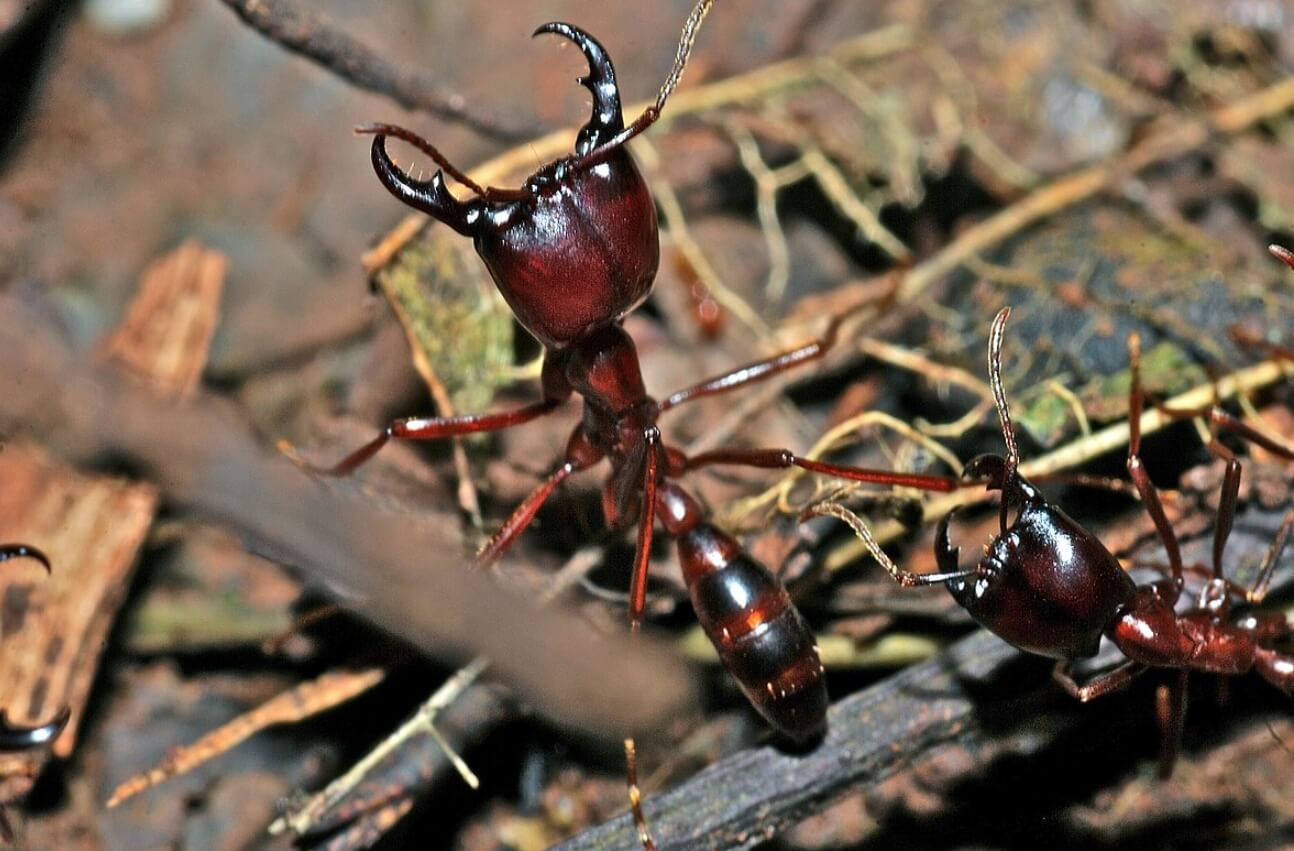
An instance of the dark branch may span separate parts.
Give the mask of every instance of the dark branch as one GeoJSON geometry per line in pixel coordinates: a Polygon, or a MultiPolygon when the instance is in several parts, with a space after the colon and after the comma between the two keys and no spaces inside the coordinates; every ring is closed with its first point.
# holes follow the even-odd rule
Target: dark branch
{"type": "MultiPolygon", "coordinates": [[[[1029,751],[1039,750],[1081,722],[1097,708],[1067,698],[1049,678],[1050,660],[1027,657],[984,631],[958,642],[936,658],[908,668],[866,690],[837,702],[828,713],[828,736],[810,752],[795,756],[768,746],[732,754],[669,792],[646,799],[645,810],[660,849],[753,848],[850,792],[868,789],[943,748],[962,747],[973,756],[963,768],[967,774],[1002,750],[1000,745],[1027,742],[1029,751]]],[[[1247,588],[1283,513],[1258,509],[1248,516],[1247,533],[1232,539],[1228,560],[1231,577],[1247,588]]],[[[637,851],[641,848],[628,812],[558,846],[563,851],[619,849],[637,851]]],[[[1270,593],[1283,596],[1294,584],[1294,564],[1286,563],[1274,575],[1270,593]]],[[[1208,539],[1193,541],[1190,556],[1205,556],[1208,539]]]]}
{"type": "Polygon", "coordinates": [[[464,96],[436,83],[432,75],[412,69],[399,67],[384,60],[373,50],[335,27],[323,17],[303,9],[291,0],[221,0],[247,24],[283,47],[309,59],[357,87],[389,97],[407,109],[427,112],[443,119],[465,125],[488,137],[508,141],[522,141],[538,135],[537,128],[530,125],[507,123],[490,114],[468,110],[464,96]]]}
{"type": "MultiPolygon", "coordinates": [[[[828,714],[828,734],[820,744],[801,756],[767,746],[734,754],[670,791],[645,801],[646,814],[659,849],[718,849],[754,847],[822,808],[846,792],[871,786],[905,766],[937,744],[968,741],[984,735],[976,714],[993,674],[1019,656],[1018,652],[985,632],[963,640],[938,658],[909,668],[871,688],[836,703],[828,714]]],[[[641,848],[630,816],[626,813],[559,846],[564,851],[641,848]]],[[[1030,678],[1036,689],[1046,677],[1046,663],[1034,666],[1042,676],[1030,678]]]]}

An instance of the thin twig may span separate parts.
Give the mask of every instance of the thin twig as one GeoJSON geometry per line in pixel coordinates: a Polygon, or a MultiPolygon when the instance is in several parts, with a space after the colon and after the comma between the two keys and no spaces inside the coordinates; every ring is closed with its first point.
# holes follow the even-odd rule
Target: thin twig
{"type": "MultiPolygon", "coordinates": [[[[474,789],[476,785],[456,752],[468,740],[483,734],[502,719],[513,702],[500,696],[477,702],[487,710],[451,714],[464,694],[478,687],[473,684],[485,671],[489,661],[479,656],[446,680],[408,720],[343,775],[299,805],[293,806],[269,827],[272,834],[290,827],[296,835],[330,829],[360,811],[373,816],[396,798],[414,799],[439,778],[442,769],[453,766],[474,789]],[[415,776],[409,776],[408,765],[417,766],[415,776]],[[441,718],[453,718],[448,730],[441,718]],[[437,760],[428,760],[428,744],[437,760]],[[373,789],[383,790],[374,800],[373,789]]],[[[551,603],[599,563],[603,551],[598,547],[586,547],[577,552],[553,575],[539,598],[542,605],[551,603]]]]}
{"type": "Polygon", "coordinates": [[[1215,133],[1232,134],[1247,129],[1257,122],[1294,108],[1294,77],[1289,77],[1196,120],[1176,121],[1149,135],[1141,142],[1116,159],[1087,168],[1049,183],[994,215],[967,229],[956,239],[910,272],[900,286],[897,299],[901,304],[913,301],[931,285],[956,269],[969,258],[982,252],[1037,221],[1088,199],[1134,176],[1145,168],[1182,156],[1207,144],[1215,133]]]}
{"type": "Polygon", "coordinates": [[[117,786],[105,804],[108,809],[114,808],[124,801],[170,778],[185,774],[206,762],[230,750],[248,738],[271,726],[298,722],[326,711],[357,696],[381,682],[385,675],[383,668],[372,668],[359,671],[330,671],[313,680],[301,683],[203,736],[190,745],[172,749],[158,766],[131,778],[117,786]]]}
{"type": "Polygon", "coordinates": [[[336,27],[323,16],[302,8],[290,0],[220,0],[253,29],[292,52],[305,57],[356,87],[386,96],[407,109],[422,111],[468,127],[487,137],[514,142],[533,137],[538,129],[532,125],[502,120],[483,111],[469,109],[464,96],[439,84],[437,75],[395,65],[385,60],[374,50],[336,27]]]}
{"type": "Polygon", "coordinates": [[[489,663],[484,657],[478,657],[450,677],[399,729],[302,807],[282,816],[270,825],[269,832],[275,836],[289,828],[299,835],[311,830],[323,815],[354,789],[378,764],[385,760],[416,732],[430,734],[448,760],[472,788],[479,788],[479,782],[454,749],[438,732],[435,725],[437,715],[462,695],[485,670],[489,663]]]}

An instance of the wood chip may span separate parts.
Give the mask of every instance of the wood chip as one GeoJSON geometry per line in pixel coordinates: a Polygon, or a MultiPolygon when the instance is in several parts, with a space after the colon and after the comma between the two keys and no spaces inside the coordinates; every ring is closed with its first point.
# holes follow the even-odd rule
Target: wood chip
{"type": "MultiPolygon", "coordinates": [[[[65,705],[72,709],[71,720],[52,747],[52,754],[63,759],[72,753],[98,663],[117,612],[129,588],[132,570],[156,510],[158,495],[154,485],[76,471],[25,440],[5,445],[0,461],[0,539],[30,543],[43,549],[53,561],[52,575],[42,578],[40,569],[14,566],[0,574],[3,631],[0,635],[0,704],[17,724],[44,723],[65,705]]],[[[179,397],[196,391],[217,319],[225,265],[224,257],[190,241],[145,271],[137,294],[120,326],[99,346],[100,358],[122,366],[165,394],[179,397]]],[[[48,756],[45,751],[0,755],[0,803],[25,796],[48,756]]]]}

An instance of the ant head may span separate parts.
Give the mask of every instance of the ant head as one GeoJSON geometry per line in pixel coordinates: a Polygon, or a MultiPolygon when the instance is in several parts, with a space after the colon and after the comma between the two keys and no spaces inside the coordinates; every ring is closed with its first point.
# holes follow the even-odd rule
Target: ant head
{"type": "Polygon", "coordinates": [[[396,197],[474,239],[476,249],[519,321],[548,349],[561,349],[599,327],[617,322],[649,296],[660,259],[656,209],[646,183],[623,144],[652,123],[659,114],[659,107],[650,107],[630,128],[625,128],[614,68],[603,46],[590,35],[574,25],[556,22],[541,26],[534,35],[550,33],[569,39],[582,51],[590,71],[578,81],[592,93],[592,114],[578,134],[573,154],[544,165],[517,190],[484,189],[447,162],[431,144],[403,128],[377,124],[358,129],[375,135],[371,154],[378,177],[396,197]],[[476,197],[462,202],[449,193],[440,170],[428,181],[415,180],[393,163],[385,150],[385,136],[401,137],[430,155],[442,169],[476,193],[476,197]]]}
{"type": "MultiPolygon", "coordinates": [[[[996,316],[990,336],[989,364],[991,384],[1007,447],[1007,456],[981,455],[968,463],[962,477],[985,481],[987,489],[1001,491],[1000,532],[987,546],[973,576],[947,581],[949,592],[982,625],[1015,646],[1032,653],[1066,659],[1095,655],[1103,632],[1117,610],[1136,588],[1099,539],[1047,500],[1018,470],[1019,454],[1001,381],[1000,354],[1008,307],[996,316]]],[[[959,572],[959,548],[952,545],[947,531],[955,510],[941,519],[936,531],[935,550],[940,572],[959,572]]]]}

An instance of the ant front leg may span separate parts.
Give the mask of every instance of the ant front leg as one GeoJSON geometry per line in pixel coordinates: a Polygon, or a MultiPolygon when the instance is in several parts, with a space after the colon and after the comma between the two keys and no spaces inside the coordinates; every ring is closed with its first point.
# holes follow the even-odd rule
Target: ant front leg
{"type": "MultiPolygon", "coordinates": [[[[1210,438],[1206,447],[1214,457],[1223,460],[1226,465],[1215,522],[1212,554],[1213,580],[1235,590],[1233,585],[1224,578],[1222,561],[1237,509],[1242,467],[1234,452],[1221,443],[1217,436],[1218,430],[1226,430],[1283,458],[1294,460],[1294,447],[1268,437],[1215,405],[1194,409],[1176,409],[1152,403],[1164,417],[1181,420],[1205,417],[1209,421],[1210,438]]],[[[1130,368],[1132,380],[1129,410],[1130,439],[1129,444],[1128,469],[1138,490],[1152,517],[1168,552],[1175,583],[1181,584],[1181,558],[1176,539],[1165,517],[1156,491],[1139,459],[1140,435],[1140,421],[1143,404],[1143,395],[1139,376],[1140,345],[1138,335],[1129,337],[1130,368]]],[[[1269,559],[1260,573],[1254,589],[1265,587],[1275,563],[1269,559]]],[[[1288,518],[1277,538],[1282,541],[1288,534],[1288,518]]]]}
{"type": "Polygon", "coordinates": [[[336,477],[348,476],[373,457],[392,439],[433,440],[478,433],[488,433],[530,422],[553,411],[569,397],[572,391],[559,365],[553,359],[545,357],[542,374],[543,400],[515,410],[490,414],[461,415],[452,417],[404,418],[396,420],[373,439],[331,467],[317,467],[298,461],[298,465],[317,475],[336,477]]]}
{"type": "Polygon", "coordinates": [[[1126,465],[1129,473],[1152,520],[1169,558],[1172,580],[1175,589],[1174,600],[1184,586],[1183,567],[1179,543],[1165,513],[1157,490],[1145,469],[1140,457],[1141,419],[1143,404],[1143,396],[1140,380],[1140,336],[1134,333],[1129,337],[1129,347],[1131,382],[1129,404],[1129,441],[1126,465]]]}
{"type": "Polygon", "coordinates": [[[908,487],[927,491],[950,492],[960,487],[962,483],[957,479],[943,476],[903,473],[827,463],[803,458],[786,449],[774,448],[770,449],[722,449],[710,451],[685,459],[683,470],[690,471],[716,465],[742,466],[766,469],[785,469],[794,467],[846,480],[893,486],[908,487]]]}
{"type": "Polygon", "coordinates": [[[1053,669],[1053,679],[1072,697],[1082,702],[1088,702],[1117,690],[1145,671],[1148,666],[1129,660],[1121,663],[1112,669],[1080,684],[1073,675],[1073,663],[1069,660],[1059,660],[1053,669]]]}

